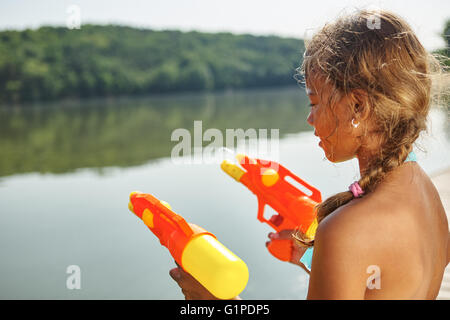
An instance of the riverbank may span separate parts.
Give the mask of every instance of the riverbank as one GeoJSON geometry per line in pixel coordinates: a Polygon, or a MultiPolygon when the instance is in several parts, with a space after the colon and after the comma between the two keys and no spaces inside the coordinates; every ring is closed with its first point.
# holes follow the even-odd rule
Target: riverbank
{"type": "MultiPolygon", "coordinates": [[[[432,176],[432,180],[436,187],[438,191],[449,220],[450,222],[450,168],[447,169],[432,176]]],[[[450,300],[450,265],[448,265],[445,271],[440,290],[437,299],[442,300],[450,300]]]]}

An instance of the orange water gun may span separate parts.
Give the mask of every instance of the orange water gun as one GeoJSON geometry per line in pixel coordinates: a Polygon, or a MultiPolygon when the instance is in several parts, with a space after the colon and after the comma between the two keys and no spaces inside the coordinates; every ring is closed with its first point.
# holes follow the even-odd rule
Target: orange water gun
{"type": "MultiPolygon", "coordinates": [[[[237,181],[240,182],[256,195],[258,200],[258,211],[257,216],[258,220],[269,225],[278,232],[288,229],[296,229],[304,233],[307,238],[313,239],[318,225],[316,215],[315,206],[322,201],[320,191],[307,183],[276,162],[252,158],[244,155],[237,155],[237,160],[244,170],[240,167],[227,160],[222,161],[221,167],[225,172],[237,181]],[[278,214],[273,215],[269,220],[264,217],[264,209],[266,204],[273,208],[278,214]],[[302,186],[303,191],[297,188],[286,180],[287,176],[291,178],[302,186]]],[[[292,254],[292,240],[272,240],[268,247],[269,252],[277,258],[283,261],[290,261],[292,254]]]]}
{"type": "Polygon", "coordinates": [[[231,299],[243,291],[248,281],[249,275],[248,269],[245,263],[216,239],[214,235],[194,224],[188,223],[179,215],[172,211],[169,204],[156,198],[152,195],[133,191],[130,195],[129,210],[141,219],[160,240],[161,245],[167,247],[173,258],[184,270],[190,274],[215,296],[220,299],[231,299]]]}

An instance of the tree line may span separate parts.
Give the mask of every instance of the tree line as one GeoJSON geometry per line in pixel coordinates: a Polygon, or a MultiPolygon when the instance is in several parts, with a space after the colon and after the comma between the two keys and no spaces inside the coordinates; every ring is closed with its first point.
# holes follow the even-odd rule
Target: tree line
{"type": "Polygon", "coordinates": [[[301,39],[285,38],[270,36],[236,35],[229,33],[211,33],[149,30],[115,25],[84,25],[79,29],[70,30],[64,27],[44,27],[19,31],[0,31],[0,104],[53,100],[64,98],[76,98],[190,91],[208,91],[221,89],[246,88],[292,84],[296,66],[300,64],[305,45],[301,39]]]}
{"type": "MultiPolygon", "coordinates": [[[[219,33],[185,32],[168,30],[159,31],[114,25],[84,25],[79,29],[71,30],[65,27],[52,27],[48,26],[20,31],[9,30],[0,32],[0,104],[10,104],[73,98],[102,97],[188,91],[208,91],[239,88],[263,87],[294,84],[293,76],[296,68],[300,65],[305,48],[303,40],[299,39],[271,36],[237,35],[229,33],[219,33]]],[[[447,20],[442,34],[447,47],[436,51],[444,56],[450,56],[450,20],[447,20]]],[[[449,66],[449,59],[444,59],[443,63],[449,66]]]]}

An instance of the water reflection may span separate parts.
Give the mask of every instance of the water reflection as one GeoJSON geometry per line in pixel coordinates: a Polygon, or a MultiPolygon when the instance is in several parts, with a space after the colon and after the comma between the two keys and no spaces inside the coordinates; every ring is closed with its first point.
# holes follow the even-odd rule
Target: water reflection
{"type": "Polygon", "coordinates": [[[306,97],[302,90],[297,87],[286,88],[251,90],[211,94],[189,94],[161,97],[107,99],[55,104],[19,109],[0,109],[0,149],[2,153],[0,160],[0,176],[4,176],[27,172],[54,173],[62,173],[85,167],[98,168],[109,166],[132,166],[144,163],[150,160],[170,156],[171,148],[177,143],[170,140],[172,131],[177,128],[185,128],[193,132],[193,120],[203,120],[203,128],[216,128],[225,133],[225,128],[256,128],[279,128],[280,138],[288,134],[311,129],[305,121],[308,111],[306,97]]]}

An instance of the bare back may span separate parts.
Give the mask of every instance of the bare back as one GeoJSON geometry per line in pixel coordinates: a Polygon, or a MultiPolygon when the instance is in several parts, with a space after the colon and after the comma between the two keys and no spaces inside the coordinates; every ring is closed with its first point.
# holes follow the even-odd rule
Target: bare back
{"type": "Polygon", "coordinates": [[[340,207],[327,216],[320,222],[316,233],[308,294],[308,299],[435,299],[438,294],[448,258],[447,254],[449,232],[447,218],[440,198],[434,185],[417,163],[411,162],[397,167],[382,180],[375,190],[340,207]]]}
{"type": "Polygon", "coordinates": [[[430,179],[417,163],[409,163],[401,166],[392,173],[387,181],[380,184],[370,201],[385,203],[386,209],[390,208],[390,214],[382,215],[385,223],[393,227],[387,227],[385,237],[390,244],[390,248],[384,261],[381,277],[382,290],[366,289],[365,299],[435,299],[439,292],[444,270],[448,262],[447,257],[449,231],[447,217],[438,193],[430,179]]]}

